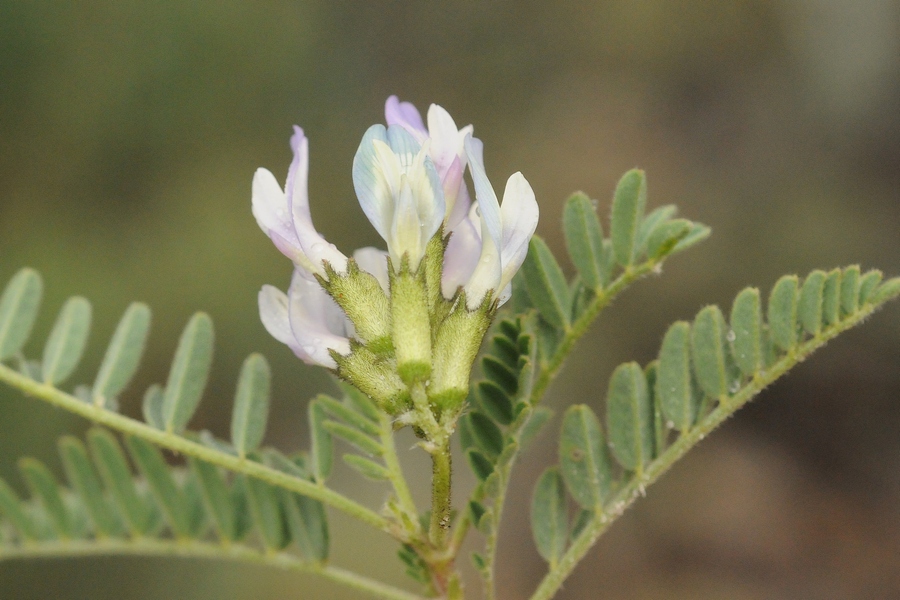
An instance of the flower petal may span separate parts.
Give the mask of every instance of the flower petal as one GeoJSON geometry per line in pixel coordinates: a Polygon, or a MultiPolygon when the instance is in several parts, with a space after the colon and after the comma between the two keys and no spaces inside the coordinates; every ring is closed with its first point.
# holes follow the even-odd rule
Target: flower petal
{"type": "Polygon", "coordinates": [[[299,250],[299,242],[296,237],[287,201],[284,193],[281,189],[274,175],[266,169],[260,168],[255,172],[252,183],[252,212],[260,228],[268,235],[277,234],[287,243],[294,246],[299,250]]]}
{"type": "Polygon", "coordinates": [[[334,350],[341,354],[348,354],[350,350],[349,340],[346,336],[345,316],[340,309],[315,280],[311,280],[308,275],[297,269],[294,274],[288,294],[288,312],[290,327],[300,352],[295,351],[300,358],[307,362],[321,365],[330,368],[336,368],[336,364],[330,355],[329,350],[334,350]]]}
{"type": "Polygon", "coordinates": [[[388,125],[398,125],[403,127],[412,134],[419,143],[423,142],[428,136],[428,133],[424,125],[420,114],[413,104],[408,102],[400,102],[396,95],[392,95],[387,99],[385,107],[385,117],[388,125]]]}
{"type": "Polygon", "coordinates": [[[328,262],[336,271],[346,271],[346,256],[319,234],[313,225],[310,213],[307,182],[308,178],[308,141],[300,127],[294,125],[294,134],[291,139],[291,145],[294,155],[288,174],[284,195],[288,202],[296,237],[308,261],[300,261],[299,265],[321,275],[325,273],[321,263],[328,262]]]}
{"type": "Polygon", "coordinates": [[[452,232],[445,252],[442,273],[442,292],[445,298],[450,299],[454,296],[458,288],[466,284],[470,278],[477,264],[481,254],[481,238],[476,227],[469,218],[464,218],[452,232]]]}
{"type": "Polygon", "coordinates": [[[374,125],[365,132],[354,159],[352,171],[354,186],[360,205],[370,222],[383,239],[387,240],[390,233],[390,228],[393,218],[393,196],[389,183],[385,178],[374,142],[376,140],[387,144],[387,131],[382,125],[374,125]]]}
{"type": "Polygon", "coordinates": [[[286,294],[271,285],[264,285],[258,295],[258,301],[261,320],[266,329],[276,340],[287,345],[296,351],[297,344],[290,326],[288,314],[288,298],[286,294]]]}
{"type": "Polygon", "coordinates": [[[483,142],[468,135],[465,142],[465,148],[474,185],[483,227],[481,232],[483,238],[489,237],[493,239],[495,245],[499,247],[502,237],[502,223],[499,202],[486,174],[483,162],[483,142]]]}
{"type": "Polygon", "coordinates": [[[432,142],[431,155],[438,171],[442,175],[454,160],[463,153],[463,140],[460,136],[455,121],[445,109],[433,103],[429,108],[427,115],[429,136],[432,142]]]}
{"type": "Polygon", "coordinates": [[[508,179],[500,209],[502,222],[501,257],[502,273],[500,287],[504,287],[511,282],[512,278],[521,266],[527,254],[530,240],[534,233],[539,217],[539,210],[534,193],[530,185],[521,173],[517,172],[508,179]]]}

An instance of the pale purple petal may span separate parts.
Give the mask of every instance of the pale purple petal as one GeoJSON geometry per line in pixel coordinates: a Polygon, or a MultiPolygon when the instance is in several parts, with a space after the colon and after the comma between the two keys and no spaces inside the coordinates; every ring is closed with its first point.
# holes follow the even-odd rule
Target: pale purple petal
{"type": "MultiPolygon", "coordinates": [[[[285,195],[289,204],[297,239],[314,272],[324,275],[323,262],[327,262],[337,271],[346,271],[346,256],[319,234],[313,225],[310,213],[307,182],[308,178],[308,141],[300,127],[294,125],[294,134],[291,139],[291,145],[294,155],[288,174],[285,190],[285,195]]],[[[306,264],[300,264],[307,268],[311,267],[306,264]]]]}
{"type": "Polygon", "coordinates": [[[483,226],[481,233],[483,238],[490,237],[496,246],[500,247],[502,232],[502,223],[499,202],[493,189],[486,175],[483,162],[483,145],[481,141],[468,135],[465,142],[465,149],[468,157],[470,170],[475,188],[476,195],[483,226]]]}
{"type": "Polygon", "coordinates": [[[500,286],[505,287],[511,280],[522,264],[528,251],[529,242],[535,231],[539,216],[539,210],[534,193],[530,185],[521,173],[517,172],[509,178],[504,192],[503,203],[500,208],[502,223],[501,257],[502,273],[500,286]]]}
{"type": "Polygon", "coordinates": [[[289,307],[288,312],[290,327],[300,352],[295,351],[299,357],[307,362],[315,363],[330,368],[336,368],[336,364],[330,355],[329,350],[334,350],[341,354],[348,354],[350,350],[349,340],[346,336],[345,318],[343,312],[324,291],[315,280],[310,280],[306,274],[297,269],[294,274],[288,294],[289,307]]]}
{"type": "Polygon", "coordinates": [[[411,133],[420,144],[428,137],[428,133],[425,127],[419,112],[412,103],[406,102],[400,102],[396,95],[392,95],[387,100],[385,106],[385,117],[387,125],[397,125],[401,126],[411,133]]]}
{"type": "Polygon", "coordinates": [[[457,157],[451,164],[443,177],[442,184],[446,205],[445,230],[452,230],[465,219],[471,206],[471,202],[466,185],[463,179],[465,163],[457,157]]]}
{"type": "Polygon", "coordinates": [[[442,274],[442,292],[445,298],[450,299],[454,296],[458,288],[468,283],[481,255],[481,239],[477,229],[470,219],[464,218],[452,232],[445,253],[442,274]]]}
{"type": "Polygon", "coordinates": [[[252,183],[252,212],[260,228],[270,237],[277,235],[281,241],[278,249],[289,257],[301,251],[293,225],[289,208],[285,195],[273,174],[266,169],[260,168],[255,172],[252,183]]]}
{"type": "Polygon", "coordinates": [[[288,314],[288,298],[283,292],[270,285],[264,285],[258,295],[258,301],[261,320],[265,328],[276,340],[287,345],[296,352],[298,347],[295,339],[291,330],[288,314]]]}

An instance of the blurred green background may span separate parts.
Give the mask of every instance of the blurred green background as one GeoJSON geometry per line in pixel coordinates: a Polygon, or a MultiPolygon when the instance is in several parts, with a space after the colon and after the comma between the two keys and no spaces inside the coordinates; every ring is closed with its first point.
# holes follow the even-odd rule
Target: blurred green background
{"type": "MultiPolygon", "coordinates": [[[[179,331],[194,310],[207,310],[217,325],[217,356],[212,381],[193,425],[225,435],[236,373],[245,354],[262,350],[273,362],[276,398],[267,440],[287,450],[305,445],[305,400],[331,384],[266,335],[257,318],[256,292],[264,282],[286,287],[290,269],[250,216],[250,182],[254,169],[265,165],[282,181],[288,167],[290,125],[302,124],[311,142],[311,207],[317,227],[344,250],[380,242],[355,203],[349,167],[360,137],[370,124],[383,121],[383,101],[393,92],[425,109],[433,101],[447,108],[460,125],[474,122],[496,188],[517,169],[532,183],[542,208],[539,233],[559,252],[561,202],[576,188],[598,199],[605,214],[616,178],[633,165],[648,170],[651,206],[676,202],[685,216],[712,225],[712,239],[670,263],[664,276],[640,283],[605,313],[550,394],[554,407],[585,401],[601,410],[607,378],[616,363],[653,358],[667,324],[713,302],[727,305],[743,285],[771,286],[780,274],[856,263],[900,274],[900,4],[895,0],[453,1],[144,2],[117,0],[81,2],[0,0],[0,281],[26,264],[41,270],[47,284],[45,310],[34,339],[43,340],[64,297],[83,293],[96,307],[92,349],[73,382],[91,379],[118,317],[132,299],[144,300],[155,309],[149,357],[122,402],[125,413],[138,414],[142,389],[164,379],[179,331]]],[[[900,308],[893,306],[833,344],[764,394],[678,465],[599,543],[567,584],[559,598],[650,599],[900,598],[900,308]]],[[[308,577],[221,563],[108,559],[0,564],[0,599],[351,598],[344,590],[308,577]]],[[[554,434],[546,433],[520,464],[502,543],[499,579],[502,599],[526,598],[544,569],[524,525],[535,475],[552,460],[554,434]]],[[[53,441],[64,431],[82,432],[86,423],[2,388],[0,394],[0,475],[16,483],[15,458],[36,455],[58,468],[53,441]]],[[[394,543],[334,515],[334,561],[403,584],[394,543]]],[[[377,506],[384,492],[344,473],[337,487],[377,506]]],[[[428,466],[412,451],[409,465],[426,480],[428,466]]]]}

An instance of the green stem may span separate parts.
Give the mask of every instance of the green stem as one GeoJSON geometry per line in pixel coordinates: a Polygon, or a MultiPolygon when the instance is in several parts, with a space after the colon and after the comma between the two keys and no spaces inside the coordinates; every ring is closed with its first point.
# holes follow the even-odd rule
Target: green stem
{"type": "Polygon", "coordinates": [[[61,558],[118,555],[156,556],[161,557],[185,557],[244,561],[291,571],[310,573],[386,600],[423,600],[422,597],[352,572],[336,567],[302,561],[288,553],[263,553],[251,547],[240,545],[224,546],[206,542],[183,542],[141,539],[133,540],[105,539],[93,541],[42,542],[37,544],[27,544],[11,548],[0,547],[0,561],[42,558],[61,558]]]}
{"type": "Polygon", "coordinates": [[[660,478],[675,462],[763,389],[834,337],[858,324],[874,312],[881,305],[870,305],[844,320],[824,330],[816,336],[800,344],[769,367],[758,373],[742,388],[733,395],[723,397],[717,407],[690,430],[682,435],[658,457],[647,466],[641,477],[635,477],[605,504],[604,510],[595,514],[589,523],[573,541],[555,568],[550,570],[529,600],[550,600],[574,568],[604,532],[638,497],[643,495],[646,488],[660,478]]]}
{"type": "Polygon", "coordinates": [[[385,532],[392,533],[394,529],[389,521],[377,513],[334,491],[261,464],[218,451],[183,437],[157,429],[136,420],[84,402],[49,385],[37,382],[0,363],[0,379],[24,393],[41,399],[53,405],[115,430],[141,438],[165,448],[266,482],[320,501],[385,532]]]}
{"type": "Polygon", "coordinates": [[[448,439],[432,453],[433,470],[432,489],[432,509],[429,535],[432,546],[436,549],[443,549],[446,543],[446,535],[449,529],[451,509],[451,457],[448,439]]]}
{"type": "Polygon", "coordinates": [[[389,479],[397,496],[400,508],[406,516],[408,521],[415,530],[407,532],[410,538],[416,538],[421,534],[418,512],[404,476],[396,451],[396,446],[394,441],[393,428],[390,418],[386,414],[382,414],[381,419],[379,437],[384,450],[382,458],[389,473],[389,479]]]}

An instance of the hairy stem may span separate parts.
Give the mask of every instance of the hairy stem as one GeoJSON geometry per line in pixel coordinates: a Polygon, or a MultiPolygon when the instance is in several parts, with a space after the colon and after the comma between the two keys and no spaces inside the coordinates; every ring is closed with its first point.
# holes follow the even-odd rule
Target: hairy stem
{"type": "Polygon", "coordinates": [[[406,532],[410,538],[419,537],[421,533],[417,508],[414,502],[401,467],[396,451],[394,439],[392,422],[386,414],[381,414],[379,438],[384,449],[383,459],[389,474],[389,479],[396,495],[400,508],[406,516],[405,520],[414,530],[406,532]]]}
{"type": "Polygon", "coordinates": [[[589,523],[573,541],[555,568],[551,568],[529,600],[548,600],[554,595],[571,572],[606,529],[645,491],[646,487],[658,480],[673,464],[723,422],[762,390],[831,339],[858,324],[874,312],[881,305],[870,305],[842,321],[827,328],[816,336],[800,344],[769,367],[758,373],[745,385],[733,395],[722,397],[718,406],[689,431],[683,434],[659,456],[647,466],[642,475],[631,480],[604,505],[604,509],[594,514],[589,523]]]}
{"type": "Polygon", "coordinates": [[[385,532],[391,533],[396,530],[387,519],[366,507],[334,491],[261,464],[218,451],[183,437],[157,429],[134,419],[85,403],[53,386],[37,382],[0,363],[0,379],[25,393],[112,429],[144,439],[159,446],[266,482],[320,501],[385,532]]]}
{"type": "Polygon", "coordinates": [[[285,553],[265,553],[248,546],[232,544],[228,546],[205,542],[140,539],[133,540],[117,539],[104,539],[93,541],[76,541],[32,543],[17,547],[0,547],[0,561],[41,558],[65,558],[116,555],[128,555],[170,557],[185,557],[244,561],[277,568],[284,570],[310,573],[385,600],[423,600],[422,597],[338,567],[301,561],[296,556],[285,553]]]}
{"type": "Polygon", "coordinates": [[[446,535],[449,529],[451,506],[451,458],[449,444],[449,439],[432,454],[433,471],[432,486],[432,508],[429,535],[432,546],[437,549],[443,548],[446,543],[446,535]]]}

